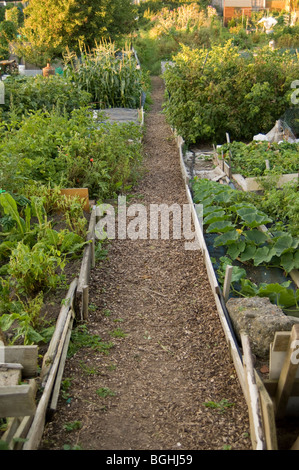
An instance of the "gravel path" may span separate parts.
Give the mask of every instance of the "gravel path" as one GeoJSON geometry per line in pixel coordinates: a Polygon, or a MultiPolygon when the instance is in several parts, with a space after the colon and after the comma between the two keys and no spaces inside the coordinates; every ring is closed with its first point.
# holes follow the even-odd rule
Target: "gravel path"
{"type": "MultiPolygon", "coordinates": [[[[61,396],[58,411],[46,428],[41,449],[60,449],[66,444],[88,450],[218,450],[225,449],[251,450],[247,407],[228,350],[200,252],[185,250],[184,240],[147,240],[114,240],[110,242],[108,257],[93,270],[90,288],[90,311],[88,329],[90,333],[99,335],[103,341],[113,341],[114,345],[106,355],[89,349],[82,349],[66,362],[65,377],[71,379],[68,401],[61,396]],[[67,432],[64,424],[79,421],[79,429],[67,432]],[[104,390],[109,396],[103,397],[104,390]],[[207,403],[217,406],[211,408],[207,403]]],[[[152,81],[152,107],[146,115],[144,143],[145,159],[144,177],[135,188],[129,203],[155,204],[188,204],[181,175],[176,143],[161,111],[164,90],[162,80],[156,76],[152,81]]]]}

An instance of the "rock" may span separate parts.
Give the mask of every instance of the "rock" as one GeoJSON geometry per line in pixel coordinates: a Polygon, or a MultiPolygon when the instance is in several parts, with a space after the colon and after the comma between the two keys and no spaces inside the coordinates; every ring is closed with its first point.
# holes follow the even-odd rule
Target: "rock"
{"type": "Polygon", "coordinates": [[[251,345],[252,353],[261,358],[268,359],[270,345],[274,339],[275,332],[280,331],[290,331],[295,323],[299,323],[299,318],[287,316],[279,307],[271,303],[268,298],[254,297],[249,298],[233,298],[229,299],[226,305],[237,337],[240,341],[240,331],[248,335],[251,345]]]}

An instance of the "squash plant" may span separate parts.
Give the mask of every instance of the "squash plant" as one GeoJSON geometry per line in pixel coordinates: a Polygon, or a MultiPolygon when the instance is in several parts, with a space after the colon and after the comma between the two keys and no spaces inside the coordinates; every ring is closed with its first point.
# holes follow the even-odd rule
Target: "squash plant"
{"type": "Polygon", "coordinates": [[[265,296],[291,314],[299,314],[299,289],[295,290],[290,286],[290,281],[286,281],[281,284],[275,283],[262,283],[258,285],[248,279],[246,269],[248,263],[252,266],[279,267],[287,274],[294,269],[299,269],[299,238],[292,236],[287,230],[277,230],[272,218],[262,211],[252,202],[255,198],[225,185],[202,179],[195,179],[192,187],[194,203],[203,205],[203,225],[206,233],[214,236],[213,242],[214,248],[225,247],[225,255],[214,261],[218,268],[217,272],[220,285],[224,280],[226,265],[233,266],[231,289],[239,296],[265,296]],[[260,225],[269,225],[269,231],[259,231],[260,225]]]}
{"type": "Polygon", "coordinates": [[[246,195],[228,186],[206,180],[196,179],[193,185],[194,203],[203,204],[203,223],[207,233],[216,234],[214,241],[214,247],[225,246],[228,256],[234,260],[238,259],[243,263],[250,262],[255,266],[263,265],[280,267],[286,273],[299,268],[299,238],[295,237],[283,230],[277,230],[273,221],[268,215],[259,209],[251,202],[246,200],[246,195]],[[260,231],[259,226],[270,224],[269,231],[260,231]]]}

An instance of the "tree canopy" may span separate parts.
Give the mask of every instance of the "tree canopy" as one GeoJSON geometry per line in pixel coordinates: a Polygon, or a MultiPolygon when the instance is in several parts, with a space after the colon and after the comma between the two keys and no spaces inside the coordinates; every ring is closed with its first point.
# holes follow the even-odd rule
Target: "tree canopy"
{"type": "Polygon", "coordinates": [[[24,10],[24,25],[20,30],[20,38],[16,48],[16,53],[41,66],[55,57],[60,57],[67,46],[75,50],[78,49],[79,42],[84,43],[89,48],[93,48],[95,44],[103,39],[108,40],[115,40],[119,35],[129,33],[134,27],[136,12],[131,0],[43,0],[30,0],[28,5],[24,10]]]}

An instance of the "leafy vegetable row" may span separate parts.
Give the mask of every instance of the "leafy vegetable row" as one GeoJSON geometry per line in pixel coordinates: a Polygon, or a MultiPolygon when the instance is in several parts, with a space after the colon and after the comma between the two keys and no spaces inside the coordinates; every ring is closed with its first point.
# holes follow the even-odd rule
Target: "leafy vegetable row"
{"type": "Polygon", "coordinates": [[[193,184],[194,203],[203,205],[203,223],[206,233],[215,234],[214,247],[222,246],[226,248],[226,255],[220,258],[217,272],[220,284],[224,281],[226,266],[231,264],[233,268],[231,287],[240,296],[255,296],[268,297],[273,302],[285,309],[289,309],[292,315],[297,315],[299,311],[299,289],[295,290],[290,286],[291,282],[287,280],[283,283],[262,283],[258,285],[247,278],[246,267],[248,263],[254,266],[263,265],[267,267],[272,266],[282,268],[286,273],[299,268],[299,253],[298,249],[299,239],[292,236],[288,231],[277,230],[273,221],[268,215],[256,207],[252,202],[247,200],[247,195],[224,185],[204,179],[196,179],[193,184]],[[261,230],[261,226],[265,224],[270,226],[268,231],[261,230]],[[238,263],[233,264],[237,259],[238,263]]]}
{"type": "Polygon", "coordinates": [[[205,180],[197,179],[193,185],[194,203],[203,205],[203,222],[206,232],[218,234],[214,241],[214,247],[223,246],[227,247],[227,254],[233,259],[239,259],[244,263],[249,261],[255,266],[263,265],[281,267],[286,273],[299,268],[299,238],[293,236],[288,232],[276,229],[272,219],[262,211],[255,207],[253,203],[242,200],[243,194],[228,186],[205,180]],[[260,231],[259,226],[270,224],[270,231],[260,231]]]}
{"type": "Polygon", "coordinates": [[[226,161],[230,164],[233,173],[241,174],[245,177],[255,177],[273,174],[279,175],[299,172],[299,160],[298,156],[299,150],[299,143],[293,143],[283,142],[279,144],[275,143],[261,142],[253,141],[248,144],[235,141],[231,143],[222,145],[218,150],[219,156],[223,156],[226,161]],[[268,160],[270,169],[268,169],[265,161],[268,160]]]}

